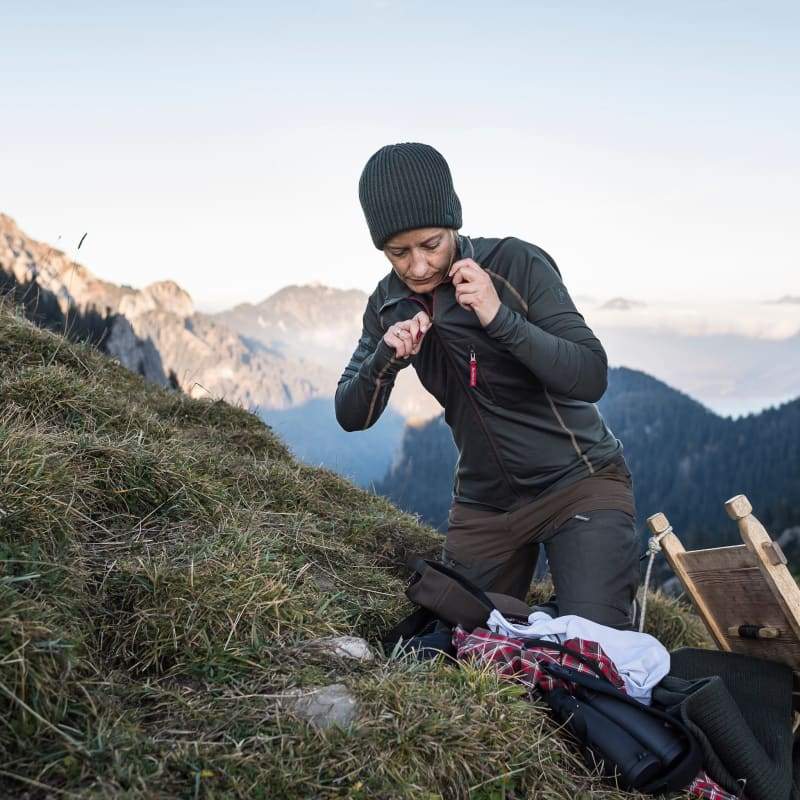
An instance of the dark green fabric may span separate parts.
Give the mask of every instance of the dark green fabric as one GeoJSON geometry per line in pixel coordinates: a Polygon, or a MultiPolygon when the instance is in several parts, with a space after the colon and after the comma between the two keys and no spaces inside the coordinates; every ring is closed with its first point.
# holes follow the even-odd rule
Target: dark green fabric
{"type": "Polygon", "coordinates": [[[671,672],[653,689],[653,702],[674,714],[678,714],[697,737],[704,751],[704,766],[712,778],[729,791],[737,794],[743,791],[750,800],[789,800],[799,797],[793,782],[792,672],[789,666],[736,654],[690,648],[683,648],[671,653],[671,672]]]}
{"type": "Polygon", "coordinates": [[[484,329],[474,312],[458,304],[452,280],[440,283],[429,298],[414,292],[391,270],[380,282],[368,300],[359,343],[337,386],[335,402],[337,420],[346,431],[364,430],[375,423],[386,406],[399,370],[412,364],[422,384],[444,408],[459,454],[453,489],[454,500],[502,511],[514,510],[539,497],[544,491],[556,491],[593,474],[597,469],[622,456],[623,445],[609,429],[595,404],[607,387],[607,358],[603,347],[573,303],[554,261],[542,248],[516,238],[474,238],[458,236],[458,258],[471,257],[489,273],[502,305],[495,318],[484,329]],[[416,355],[401,360],[382,337],[393,323],[409,319],[424,308],[434,322],[416,355]],[[469,386],[470,358],[474,351],[477,362],[477,386],[469,386]]]}
{"type": "Polygon", "coordinates": [[[443,156],[431,146],[419,143],[399,143],[385,146],[372,155],[365,166],[359,181],[359,197],[374,244],[379,249],[383,249],[385,242],[395,234],[409,229],[431,227],[461,228],[462,222],[461,204],[454,190],[450,170],[443,156]]]}

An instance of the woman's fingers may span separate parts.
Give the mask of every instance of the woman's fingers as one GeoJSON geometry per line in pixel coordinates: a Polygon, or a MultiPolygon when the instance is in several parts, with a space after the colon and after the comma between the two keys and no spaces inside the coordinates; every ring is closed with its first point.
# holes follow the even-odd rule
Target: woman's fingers
{"type": "Polygon", "coordinates": [[[404,323],[402,323],[397,326],[396,334],[402,345],[402,350],[397,354],[406,359],[411,354],[414,342],[412,333],[404,323]]]}
{"type": "Polygon", "coordinates": [[[406,358],[419,352],[423,338],[432,325],[427,312],[421,311],[409,320],[404,320],[393,324],[387,331],[384,338],[389,345],[395,348],[397,357],[406,358]]]}
{"type": "Polygon", "coordinates": [[[418,351],[418,346],[422,338],[421,325],[419,320],[415,317],[410,320],[406,320],[396,324],[399,329],[399,335],[407,346],[406,356],[414,354],[418,351]]]}
{"type": "Polygon", "coordinates": [[[428,315],[425,311],[420,311],[415,315],[414,319],[418,321],[420,325],[420,329],[423,335],[428,331],[431,326],[431,321],[428,315]]]}
{"type": "Polygon", "coordinates": [[[401,335],[401,330],[395,326],[392,326],[386,333],[384,336],[384,341],[391,347],[395,348],[395,355],[398,357],[405,357],[408,351],[406,340],[410,341],[410,337],[401,335]]]}
{"type": "Polygon", "coordinates": [[[456,288],[456,300],[463,308],[470,308],[475,301],[479,298],[480,292],[480,288],[472,288],[472,285],[466,284],[456,288]],[[463,291],[459,291],[460,288],[463,291]]]}

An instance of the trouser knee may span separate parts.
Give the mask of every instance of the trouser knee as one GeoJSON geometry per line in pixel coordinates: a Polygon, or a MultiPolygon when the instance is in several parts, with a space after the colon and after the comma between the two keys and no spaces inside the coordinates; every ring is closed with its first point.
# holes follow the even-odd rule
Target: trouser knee
{"type": "Polygon", "coordinates": [[[575,515],[561,525],[547,545],[547,552],[556,593],[559,615],[574,614],[611,627],[630,628],[633,623],[633,604],[639,581],[639,542],[633,517],[628,513],[618,510],[599,510],[575,515]]]}

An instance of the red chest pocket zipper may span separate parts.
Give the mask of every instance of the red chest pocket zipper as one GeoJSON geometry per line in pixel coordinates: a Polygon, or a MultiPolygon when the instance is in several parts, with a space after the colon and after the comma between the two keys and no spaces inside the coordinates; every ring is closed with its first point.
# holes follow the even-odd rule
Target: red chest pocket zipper
{"type": "Polygon", "coordinates": [[[469,374],[469,387],[477,387],[477,360],[475,352],[473,348],[470,349],[469,374]]]}

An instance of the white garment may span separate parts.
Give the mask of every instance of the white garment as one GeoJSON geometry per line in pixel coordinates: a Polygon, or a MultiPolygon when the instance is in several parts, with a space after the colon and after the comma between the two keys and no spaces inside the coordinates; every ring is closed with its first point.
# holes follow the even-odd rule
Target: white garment
{"type": "Polygon", "coordinates": [[[624,683],[628,695],[646,705],[650,705],[652,688],[670,671],[670,654],[663,645],[651,635],[634,631],[621,631],[575,615],[569,615],[553,618],[543,612],[530,613],[527,626],[510,623],[498,610],[492,610],[486,625],[491,631],[518,638],[541,638],[562,644],[575,637],[597,642],[614,664],[624,683]]]}

